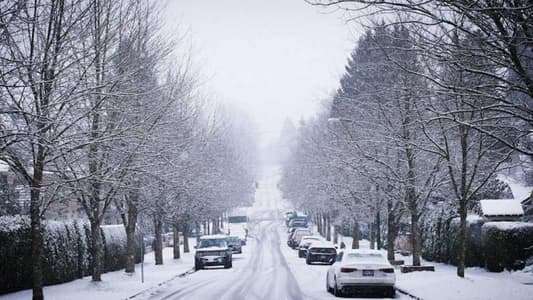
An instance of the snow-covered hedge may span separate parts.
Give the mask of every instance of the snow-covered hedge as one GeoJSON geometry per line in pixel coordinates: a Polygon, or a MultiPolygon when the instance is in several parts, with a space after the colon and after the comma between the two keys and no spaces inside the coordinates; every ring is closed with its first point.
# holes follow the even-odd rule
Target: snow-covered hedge
{"type": "Polygon", "coordinates": [[[511,270],[523,269],[528,258],[533,256],[532,251],[527,249],[533,247],[533,223],[519,222],[488,222],[482,225],[482,234],[483,246],[485,253],[485,262],[484,266],[490,271],[497,272],[503,271],[504,269],[511,270]]]}
{"type": "MultiPolygon", "coordinates": [[[[88,223],[75,221],[65,222],[47,221],[44,227],[44,258],[43,265],[45,285],[55,284],[70,281],[90,274],[91,266],[91,259],[89,251],[90,237],[90,227],[88,223]]],[[[14,217],[0,217],[0,294],[24,289],[31,288],[31,247],[30,222],[28,218],[18,216],[14,217]]],[[[102,226],[101,231],[104,248],[104,270],[107,272],[121,269],[125,267],[126,255],[126,234],[123,225],[111,225],[109,226],[102,226]]]]}

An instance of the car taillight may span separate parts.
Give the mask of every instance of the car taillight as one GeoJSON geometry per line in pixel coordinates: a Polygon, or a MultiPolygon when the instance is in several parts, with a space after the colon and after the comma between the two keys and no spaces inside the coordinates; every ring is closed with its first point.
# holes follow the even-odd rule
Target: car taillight
{"type": "Polygon", "coordinates": [[[385,273],[394,273],[394,269],[392,268],[385,268],[383,269],[379,269],[385,273]]]}
{"type": "Polygon", "coordinates": [[[348,273],[353,272],[358,270],[355,268],[346,268],[344,267],[340,269],[340,272],[344,273],[348,273]]]}

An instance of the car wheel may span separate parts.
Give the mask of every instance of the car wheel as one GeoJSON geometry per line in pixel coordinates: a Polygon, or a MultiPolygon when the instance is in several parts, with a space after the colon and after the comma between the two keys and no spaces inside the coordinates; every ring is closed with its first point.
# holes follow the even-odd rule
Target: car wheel
{"type": "Polygon", "coordinates": [[[395,298],[395,289],[394,287],[390,287],[387,291],[386,293],[386,297],[389,298],[395,298]]]}
{"type": "Polygon", "coordinates": [[[328,293],[332,293],[333,291],[333,290],[329,285],[329,274],[327,274],[326,281],[326,289],[328,293]]]}
{"type": "Polygon", "coordinates": [[[202,268],[201,264],[197,261],[195,261],[195,271],[197,271],[201,269],[202,269],[202,268]]]}
{"type": "Polygon", "coordinates": [[[308,258],[306,258],[306,264],[311,265],[311,260],[308,258]]]}
{"type": "Polygon", "coordinates": [[[301,258],[303,257],[303,254],[300,250],[298,253],[298,257],[301,258]]]}
{"type": "Polygon", "coordinates": [[[342,297],[342,293],[340,289],[339,289],[335,278],[334,285],[334,289],[333,287],[334,291],[333,292],[335,297],[342,297]]]}

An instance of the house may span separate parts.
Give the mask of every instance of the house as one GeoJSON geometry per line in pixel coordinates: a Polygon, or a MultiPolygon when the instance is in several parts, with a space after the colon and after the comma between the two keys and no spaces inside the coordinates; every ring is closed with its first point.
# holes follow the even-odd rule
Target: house
{"type": "Polygon", "coordinates": [[[531,196],[521,201],[521,203],[524,209],[524,221],[529,222],[533,222],[533,195],[531,195],[531,196]]]}
{"type": "Polygon", "coordinates": [[[522,206],[521,202],[513,199],[491,199],[487,200],[480,200],[480,212],[483,218],[487,221],[521,221],[521,219],[524,215],[524,210],[522,206]]]}

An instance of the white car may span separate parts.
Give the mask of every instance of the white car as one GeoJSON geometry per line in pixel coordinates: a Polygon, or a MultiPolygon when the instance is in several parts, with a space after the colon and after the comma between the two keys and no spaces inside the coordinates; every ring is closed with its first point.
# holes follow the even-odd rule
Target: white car
{"type": "Polygon", "coordinates": [[[357,249],[355,250],[346,250],[338,253],[335,262],[328,270],[326,281],[326,287],[328,292],[332,292],[335,296],[339,297],[344,294],[361,292],[365,292],[371,290],[381,290],[385,296],[393,298],[395,294],[395,284],[396,280],[394,267],[388,261],[384,252],[377,250],[357,249]]]}
{"type": "Polygon", "coordinates": [[[302,258],[306,257],[307,253],[307,250],[310,244],[315,241],[319,241],[323,239],[319,236],[315,236],[311,235],[312,236],[303,236],[300,241],[300,243],[298,247],[298,257],[302,258]]]}

